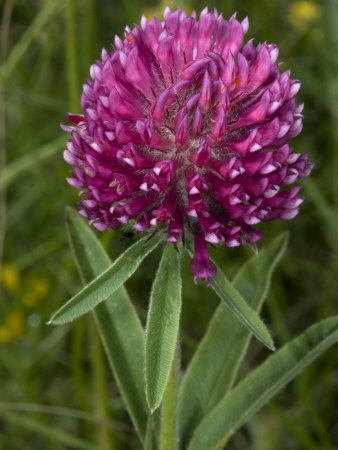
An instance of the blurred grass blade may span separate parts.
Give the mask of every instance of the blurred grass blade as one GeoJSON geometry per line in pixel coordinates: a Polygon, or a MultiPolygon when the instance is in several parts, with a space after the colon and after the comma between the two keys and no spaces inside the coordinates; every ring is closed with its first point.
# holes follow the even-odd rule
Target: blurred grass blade
{"type": "Polygon", "coordinates": [[[146,256],[155,249],[164,238],[162,234],[158,234],[149,239],[149,236],[144,236],[131,246],[111,264],[112,265],[91,282],[82,290],[59,309],[52,317],[49,323],[58,325],[72,321],[95,308],[99,304],[113,295],[116,290],[124,284],[137,269],[146,256]]]}
{"type": "Polygon", "coordinates": [[[29,251],[24,253],[20,256],[14,262],[17,270],[22,271],[36,263],[36,262],[46,258],[53,253],[61,249],[66,247],[67,241],[64,232],[52,235],[49,239],[40,243],[29,251]]]}
{"type": "Polygon", "coordinates": [[[7,212],[6,225],[9,229],[13,227],[22,217],[36,205],[38,199],[43,193],[43,183],[39,180],[35,180],[34,185],[30,188],[26,189],[24,193],[12,202],[7,212]]]}
{"type": "Polygon", "coordinates": [[[145,374],[147,399],[149,406],[152,411],[156,409],[160,404],[167,385],[171,369],[177,341],[181,308],[181,290],[182,286],[180,268],[180,256],[172,244],[167,244],[163,253],[161,261],[152,287],[149,310],[147,320],[145,343],[145,374]]]}
{"type": "Polygon", "coordinates": [[[275,350],[273,341],[267,328],[254,310],[250,306],[237,290],[233,286],[223,273],[219,267],[217,267],[217,275],[212,279],[211,284],[212,287],[218,296],[235,315],[241,322],[253,335],[267,347],[272,350],[275,350]]]}
{"type": "Polygon", "coordinates": [[[326,224],[327,228],[331,231],[332,236],[334,236],[337,240],[338,232],[338,215],[334,208],[330,206],[330,205],[316,184],[312,179],[307,179],[302,181],[307,197],[313,202],[319,214],[326,224]]]}
{"type": "MultiPolygon", "coordinates": [[[[252,336],[248,329],[244,328],[239,321],[235,320],[224,303],[221,303],[215,312],[209,324],[208,329],[197,350],[190,364],[182,381],[179,398],[179,420],[182,434],[181,438],[182,442],[187,444],[189,438],[204,416],[223,398],[233,385],[239,367],[252,336]]],[[[233,281],[233,285],[253,309],[259,312],[269,288],[273,270],[284,253],[287,245],[288,235],[283,233],[267,246],[260,250],[258,254],[251,257],[236,275],[233,281]]]]}
{"type": "MultiPolygon", "coordinates": [[[[147,409],[145,396],[143,351],[144,345],[144,333],[138,317],[124,287],[122,285],[113,295],[95,308],[94,315],[109,361],[133,422],[142,440],[145,438],[147,419],[147,409]]],[[[66,208],[66,221],[69,240],[78,269],[83,281],[87,283],[110,266],[110,259],[93,232],[78,214],[70,208],[66,208]]]]}
{"type": "Polygon", "coordinates": [[[62,150],[65,146],[65,138],[63,137],[55,140],[42,146],[32,153],[26,155],[21,157],[8,165],[6,169],[5,176],[2,178],[0,178],[0,189],[5,183],[8,186],[16,179],[20,176],[25,172],[32,169],[36,169],[36,165],[51,157],[59,151],[61,155],[62,150]]]}
{"type": "MultiPolygon", "coordinates": [[[[273,414],[283,426],[286,430],[289,435],[294,435],[303,450],[324,450],[324,448],[327,450],[333,450],[329,442],[326,446],[322,441],[323,447],[319,443],[317,444],[315,437],[310,435],[307,430],[304,430],[300,421],[296,420],[295,421],[295,417],[290,415],[290,412],[283,407],[278,406],[277,402],[270,401],[267,407],[268,411],[273,414]]],[[[329,438],[329,429],[326,436],[329,438]]]]}
{"type": "Polygon", "coordinates": [[[31,418],[31,413],[29,418],[28,416],[22,414],[9,412],[5,412],[0,410],[0,416],[12,423],[25,428],[32,432],[34,432],[41,436],[45,436],[54,445],[55,443],[59,443],[73,449],[90,450],[99,450],[99,448],[75,436],[60,429],[55,427],[55,424],[51,425],[47,425],[43,424],[37,420],[31,418]]]}
{"type": "Polygon", "coordinates": [[[255,413],[259,410],[281,389],[315,359],[320,356],[323,352],[338,341],[338,315],[324,320],[312,326],[303,334],[286,345],[274,355],[269,358],[235,387],[233,391],[224,397],[220,402],[205,418],[194,433],[188,449],[197,450],[213,449],[225,446],[229,438],[255,413]]]}
{"type": "Polygon", "coordinates": [[[62,0],[48,0],[35,18],[31,24],[23,34],[20,39],[14,47],[5,61],[0,68],[0,83],[4,82],[11,74],[20,60],[23,56],[33,41],[41,32],[43,28],[52,17],[55,21],[55,15],[57,8],[64,4],[62,0]]]}

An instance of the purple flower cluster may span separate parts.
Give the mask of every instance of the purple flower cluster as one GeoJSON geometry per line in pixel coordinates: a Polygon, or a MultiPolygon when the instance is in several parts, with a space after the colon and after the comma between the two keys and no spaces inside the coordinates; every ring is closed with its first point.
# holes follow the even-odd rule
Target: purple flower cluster
{"type": "Polygon", "coordinates": [[[251,39],[243,47],[243,38],[250,25],[246,17],[241,23],[233,15],[228,22],[216,11],[209,13],[206,7],[197,21],[195,12],[189,17],[183,9],[172,12],[167,6],[162,23],[156,16],[149,22],[143,15],[140,27],[126,28],[124,40],[115,36],[115,45],[109,54],[103,49],[101,61],[96,61],[90,71],[91,79],[84,85],[81,102],[83,115],[66,115],[72,126],[62,126],[72,134],[63,158],[74,168],[73,175],[67,182],[80,190],[81,204],[80,211],[97,229],[116,228],[134,218],[134,228],[140,231],[166,223],[167,242],[178,242],[189,229],[195,239],[195,255],[190,267],[196,278],[211,279],[216,273],[216,268],[208,256],[207,243],[222,243],[230,247],[256,242],[264,234],[252,227],[262,221],[294,218],[304,198],[299,193],[300,187],[282,188],[309,174],[312,167],[307,154],[301,155],[293,152],[286,141],[300,133],[302,126],[302,105],[296,106],[295,96],[300,88],[300,81],[290,79],[290,71],[280,74],[277,46],[264,43],[255,47],[251,39]]]}

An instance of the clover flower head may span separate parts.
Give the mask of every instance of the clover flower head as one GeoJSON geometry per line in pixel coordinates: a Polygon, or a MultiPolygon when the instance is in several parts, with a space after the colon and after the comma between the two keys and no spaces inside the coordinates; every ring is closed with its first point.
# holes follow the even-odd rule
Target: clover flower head
{"type": "Polygon", "coordinates": [[[207,245],[220,243],[233,247],[258,241],[264,234],[253,227],[260,222],[278,218],[287,220],[294,217],[304,199],[299,193],[300,187],[283,188],[310,174],[312,166],[307,154],[294,153],[287,141],[301,132],[303,105],[296,105],[295,97],[300,87],[300,81],[290,79],[290,71],[281,73],[277,61],[278,47],[266,43],[255,45],[251,39],[243,46],[243,38],[249,27],[248,18],[239,23],[234,14],[228,22],[216,10],[211,14],[206,7],[197,20],[195,12],[190,16],[179,8],[172,12],[167,6],[162,22],[156,16],[148,21],[143,15],[140,26],[126,27],[123,40],[116,36],[112,52],[102,51],[102,59],[91,66],[89,79],[83,88],[81,103],[83,115],[67,114],[70,126],[62,125],[72,136],[64,153],[65,161],[74,167],[68,182],[80,190],[80,211],[97,229],[116,228],[134,219],[134,229],[143,231],[151,227],[166,228],[168,242],[175,243],[191,232],[195,240],[195,255],[190,267],[196,278],[211,279],[216,273],[216,267],[209,259],[207,245]]]}

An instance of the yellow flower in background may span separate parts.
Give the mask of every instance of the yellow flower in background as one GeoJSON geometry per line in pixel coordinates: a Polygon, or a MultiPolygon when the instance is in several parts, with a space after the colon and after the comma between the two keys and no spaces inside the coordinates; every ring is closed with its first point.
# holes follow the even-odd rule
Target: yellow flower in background
{"type": "Polygon", "coordinates": [[[27,292],[23,294],[22,298],[22,302],[25,306],[29,307],[33,307],[37,303],[39,299],[37,295],[33,292],[27,292]]]}
{"type": "Polygon", "coordinates": [[[7,325],[8,327],[11,331],[13,337],[18,337],[22,335],[24,331],[24,327],[25,317],[23,311],[19,309],[14,309],[9,315],[7,321],[7,325]]]}
{"type": "Polygon", "coordinates": [[[19,309],[15,309],[11,311],[4,326],[0,327],[0,342],[8,342],[15,338],[19,337],[23,334],[25,326],[25,317],[23,311],[19,309]]]}
{"type": "Polygon", "coordinates": [[[26,277],[26,281],[25,286],[26,284],[25,292],[22,296],[22,302],[25,306],[30,308],[35,306],[38,302],[44,298],[48,292],[50,288],[50,284],[48,279],[38,276],[33,273],[29,273],[26,277]]]}
{"type": "MultiPolygon", "coordinates": [[[[4,287],[10,291],[14,291],[21,287],[20,291],[15,296],[16,298],[20,298],[23,305],[28,308],[32,308],[45,297],[50,289],[50,283],[48,279],[37,275],[33,272],[26,273],[21,281],[19,275],[12,265],[8,264],[4,264],[2,268],[1,280],[4,287]]],[[[26,320],[25,315],[25,309],[14,308],[9,314],[4,324],[0,328],[0,342],[7,343],[18,337],[22,336],[25,330],[25,324],[26,320]]]]}
{"type": "Polygon", "coordinates": [[[37,277],[35,281],[35,288],[34,286],[35,291],[39,298],[43,298],[48,292],[50,287],[50,284],[47,278],[37,277]]]}
{"type": "Polygon", "coordinates": [[[9,291],[13,291],[17,290],[20,284],[20,280],[19,273],[14,267],[13,265],[6,263],[2,265],[1,272],[1,282],[4,287],[9,291]]]}
{"type": "Polygon", "coordinates": [[[321,16],[321,10],[319,5],[315,1],[307,0],[301,0],[293,2],[290,6],[289,11],[289,20],[293,27],[301,31],[303,31],[321,16]]]}
{"type": "Polygon", "coordinates": [[[9,342],[12,338],[11,331],[6,327],[0,327],[0,342],[9,342]]]}

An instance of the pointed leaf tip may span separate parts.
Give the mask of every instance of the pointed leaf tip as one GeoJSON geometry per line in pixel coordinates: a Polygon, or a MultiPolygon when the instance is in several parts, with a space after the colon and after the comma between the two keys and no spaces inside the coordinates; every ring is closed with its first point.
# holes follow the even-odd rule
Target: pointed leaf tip
{"type": "MultiPolygon", "coordinates": [[[[182,448],[186,448],[195,428],[205,416],[230,391],[236,379],[238,371],[253,334],[238,320],[234,320],[231,312],[224,302],[221,302],[215,312],[209,324],[205,335],[199,345],[186,371],[180,387],[179,400],[179,418],[181,433],[182,448]],[[218,345],[222,341],[222,346],[218,345]]],[[[285,251],[288,237],[288,233],[282,233],[260,250],[257,255],[252,255],[248,261],[243,265],[232,281],[233,285],[258,314],[267,295],[273,271],[285,251]]]]}
{"type": "Polygon", "coordinates": [[[268,348],[273,351],[275,350],[274,342],[267,328],[256,312],[251,307],[237,290],[233,286],[223,273],[219,267],[217,267],[217,273],[211,282],[211,286],[219,297],[236,316],[242,323],[246,327],[254,334],[256,338],[264,344],[268,348]]]}
{"type": "Polygon", "coordinates": [[[154,250],[164,239],[164,235],[158,234],[149,238],[148,236],[144,236],[131,246],[105,270],[65,304],[56,312],[52,316],[50,320],[53,324],[59,325],[67,323],[72,321],[95,308],[99,304],[107,299],[132,276],[146,256],[154,250]]]}

